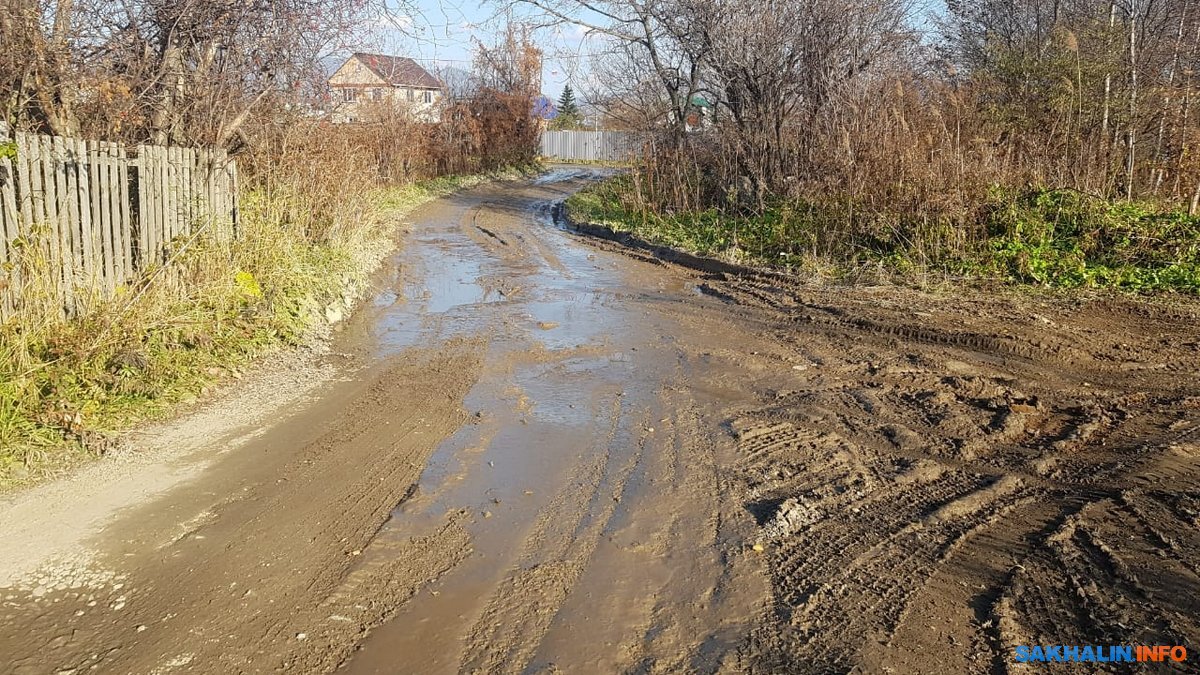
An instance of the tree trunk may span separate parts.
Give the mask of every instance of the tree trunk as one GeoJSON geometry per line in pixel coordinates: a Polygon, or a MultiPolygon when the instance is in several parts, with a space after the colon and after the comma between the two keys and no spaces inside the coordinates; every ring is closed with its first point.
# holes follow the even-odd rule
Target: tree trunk
{"type": "Polygon", "coordinates": [[[1129,27],[1129,52],[1130,72],[1129,119],[1127,135],[1128,154],[1126,176],[1126,199],[1133,199],[1135,177],[1137,132],[1136,127],[1138,84],[1138,76],[1136,42],[1137,8],[1137,0],[1130,0],[1129,27]]]}
{"type": "MultiPolygon", "coordinates": [[[[1109,136],[1108,132],[1110,123],[1111,93],[1112,76],[1111,72],[1106,72],[1105,76],[1104,91],[1103,113],[1101,126],[1102,136],[1102,142],[1107,146],[1109,136]]],[[[1110,37],[1112,31],[1115,27],[1116,17],[1116,4],[1114,0],[1110,4],[1110,12],[1109,31],[1110,37]]]]}

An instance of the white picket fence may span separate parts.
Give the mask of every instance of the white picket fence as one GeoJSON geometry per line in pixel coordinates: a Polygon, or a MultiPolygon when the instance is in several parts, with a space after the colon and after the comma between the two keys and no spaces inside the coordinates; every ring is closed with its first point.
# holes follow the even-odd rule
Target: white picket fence
{"type": "MultiPolygon", "coordinates": [[[[167,261],[174,245],[200,227],[210,228],[216,236],[235,236],[238,221],[237,168],[223,150],[145,145],[130,148],[118,143],[20,133],[10,134],[0,123],[0,319],[19,314],[32,259],[50,267],[51,291],[66,317],[78,311],[77,296],[109,293],[138,277],[143,271],[167,261]]],[[[46,292],[44,277],[39,292],[46,292]]]]}
{"type": "Polygon", "coordinates": [[[636,137],[632,133],[617,131],[543,131],[541,138],[541,155],[546,158],[573,161],[626,161],[639,149],[636,137]]]}

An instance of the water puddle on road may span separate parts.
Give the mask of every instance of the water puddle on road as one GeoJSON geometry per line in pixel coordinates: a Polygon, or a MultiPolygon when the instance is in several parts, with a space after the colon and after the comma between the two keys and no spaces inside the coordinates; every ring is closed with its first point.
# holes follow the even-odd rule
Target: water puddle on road
{"type": "MultiPolygon", "coordinates": [[[[663,390],[681,367],[672,320],[638,299],[695,295],[685,282],[642,264],[633,275],[627,261],[582,245],[550,222],[548,203],[534,200],[493,203],[451,198],[416,218],[419,224],[392,263],[399,271],[392,290],[380,292],[364,320],[381,355],[458,338],[486,343],[483,374],[464,402],[470,421],[437,448],[412,496],[397,509],[363,559],[387,555],[392,543],[430,534],[456,513],[466,512],[472,551],[463,563],[417,592],[392,621],[376,629],[348,665],[351,672],[449,672],[486,666],[498,653],[503,662],[537,661],[540,642],[564,631],[551,622],[570,593],[588,585],[581,577],[593,558],[634,521],[625,512],[652,480],[643,454],[657,443],[653,426],[672,415],[663,390]],[[510,636],[492,625],[499,609],[504,613],[532,638],[510,636]],[[524,589],[527,574],[556,569],[556,577],[524,589]],[[525,609],[505,610],[511,602],[525,609]]],[[[558,184],[572,174],[559,172],[542,179],[534,190],[558,184]]]]}

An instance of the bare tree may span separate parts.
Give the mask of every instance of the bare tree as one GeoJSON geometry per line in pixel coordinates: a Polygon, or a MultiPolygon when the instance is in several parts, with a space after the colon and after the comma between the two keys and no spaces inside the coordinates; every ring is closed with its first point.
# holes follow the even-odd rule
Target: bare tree
{"type": "Polygon", "coordinates": [[[0,65],[4,86],[5,117],[20,126],[62,133],[86,132],[107,137],[228,145],[235,139],[253,112],[268,100],[293,101],[312,90],[320,56],[357,27],[371,6],[359,0],[277,0],[269,3],[230,0],[2,0],[3,56],[0,65]]]}
{"type": "Polygon", "coordinates": [[[878,58],[909,38],[902,25],[908,10],[908,0],[884,0],[868,3],[839,0],[819,0],[801,3],[778,0],[684,0],[690,34],[702,43],[700,50],[707,55],[703,71],[706,88],[715,94],[717,106],[728,112],[743,174],[748,175],[760,191],[780,189],[786,175],[805,168],[798,163],[810,160],[806,141],[812,137],[801,130],[814,128],[825,106],[835,103],[841,90],[869,70],[878,58]]]}
{"type": "Polygon", "coordinates": [[[979,0],[949,3],[948,22],[942,27],[951,58],[981,91],[995,121],[1003,124],[1013,138],[1024,138],[1017,160],[1027,164],[1057,153],[1065,165],[1049,171],[1051,176],[1076,175],[1079,187],[1089,191],[1132,198],[1145,193],[1158,194],[1168,172],[1181,170],[1178,159],[1186,132],[1182,130],[1173,140],[1167,133],[1171,121],[1184,117],[1184,94],[1178,90],[1189,85],[1180,74],[1197,66],[1183,40],[1200,26],[1188,0],[979,0]],[[1074,71],[1069,81],[1063,77],[1067,67],[1074,71]],[[1077,152],[1064,152],[1063,146],[1077,146],[1077,152]],[[1069,117],[1064,102],[1071,100],[1069,117]]]}
{"type": "Polygon", "coordinates": [[[651,82],[668,114],[664,122],[676,143],[682,142],[688,116],[693,108],[693,98],[702,87],[703,43],[690,33],[693,24],[686,15],[686,6],[678,0],[497,0],[501,6],[522,5],[533,8],[540,14],[541,26],[568,24],[584,27],[592,36],[603,36],[612,50],[609,54],[616,60],[637,64],[636,70],[646,76],[639,79],[638,87],[651,82]]]}

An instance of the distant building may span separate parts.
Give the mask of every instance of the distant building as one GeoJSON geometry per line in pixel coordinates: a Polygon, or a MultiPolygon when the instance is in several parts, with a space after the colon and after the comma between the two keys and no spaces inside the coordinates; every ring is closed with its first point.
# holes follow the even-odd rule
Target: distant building
{"type": "Polygon", "coordinates": [[[434,122],[437,118],[437,104],[445,95],[445,88],[442,82],[411,58],[373,54],[354,53],[327,80],[333,95],[333,122],[359,122],[371,105],[390,105],[411,111],[415,116],[434,122]]]}
{"type": "Polygon", "coordinates": [[[692,97],[691,102],[691,109],[687,115],[686,124],[687,131],[693,131],[711,127],[714,121],[715,109],[713,105],[703,96],[697,95],[692,97]]]}

